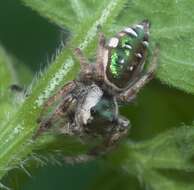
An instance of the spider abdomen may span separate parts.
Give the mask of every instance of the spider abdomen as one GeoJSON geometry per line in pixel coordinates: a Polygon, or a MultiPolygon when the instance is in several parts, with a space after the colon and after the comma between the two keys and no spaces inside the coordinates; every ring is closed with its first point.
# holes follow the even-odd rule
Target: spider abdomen
{"type": "Polygon", "coordinates": [[[132,27],[126,28],[122,31],[117,34],[116,37],[111,38],[108,44],[108,62],[106,66],[106,74],[107,80],[118,88],[122,89],[128,87],[136,78],[140,72],[142,72],[147,52],[148,44],[149,27],[149,23],[148,21],[144,21],[132,27]]]}

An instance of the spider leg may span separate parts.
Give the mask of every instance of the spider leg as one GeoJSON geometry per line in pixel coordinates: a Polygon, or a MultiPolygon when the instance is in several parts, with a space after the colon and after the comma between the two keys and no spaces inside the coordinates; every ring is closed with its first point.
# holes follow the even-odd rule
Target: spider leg
{"type": "Polygon", "coordinates": [[[135,98],[137,94],[143,86],[149,82],[153,77],[155,73],[157,66],[158,59],[159,53],[159,46],[157,46],[154,51],[152,60],[147,70],[138,81],[134,84],[128,89],[124,92],[118,95],[117,100],[124,102],[130,102],[135,98]]]}
{"type": "Polygon", "coordinates": [[[74,54],[79,61],[81,66],[81,68],[87,66],[85,65],[89,64],[89,61],[84,55],[80,48],[76,48],[74,51],[74,54]]]}
{"type": "Polygon", "coordinates": [[[105,47],[105,44],[106,40],[104,34],[101,32],[99,32],[98,38],[98,42],[97,55],[100,55],[98,56],[97,57],[97,63],[100,62],[101,63],[102,56],[101,58],[102,54],[103,56],[103,51],[105,47]]]}
{"type": "Polygon", "coordinates": [[[93,64],[90,64],[89,60],[86,58],[80,48],[76,48],[74,51],[75,56],[79,61],[81,67],[80,76],[80,80],[83,81],[92,79],[93,75],[93,72],[94,68],[93,64]]]}
{"type": "Polygon", "coordinates": [[[73,81],[70,82],[66,84],[58,91],[57,92],[56,94],[52,96],[44,103],[43,107],[46,108],[50,106],[55,102],[57,101],[62,97],[64,97],[72,91],[76,86],[75,82],[73,81]]]}
{"type": "Polygon", "coordinates": [[[128,119],[121,116],[117,116],[117,118],[115,121],[111,122],[105,126],[107,127],[105,128],[109,128],[110,130],[106,136],[104,136],[104,140],[103,140],[102,144],[100,144],[92,149],[88,154],[92,156],[99,156],[105,154],[106,152],[111,150],[115,148],[118,144],[121,139],[123,139],[123,137],[126,137],[130,128],[130,123],[128,119]]]}
{"type": "Polygon", "coordinates": [[[54,123],[58,118],[64,114],[64,110],[68,108],[71,103],[72,99],[71,92],[75,89],[76,85],[74,81],[72,81],[63,86],[63,88],[57,92],[54,96],[52,96],[45,102],[43,106],[43,110],[40,116],[37,121],[39,125],[39,127],[35,134],[35,137],[39,136],[41,133],[47,130],[51,127],[52,127],[52,123],[54,123]],[[43,115],[48,112],[49,108],[52,108],[55,103],[58,103],[58,105],[47,118],[43,115]]]}
{"type": "Polygon", "coordinates": [[[105,46],[105,37],[103,33],[101,31],[99,34],[98,42],[98,46],[96,56],[97,54],[96,62],[95,77],[97,81],[102,81],[104,77],[104,67],[103,63],[106,55],[107,50],[105,46]]]}
{"type": "Polygon", "coordinates": [[[110,146],[114,147],[115,144],[119,142],[119,140],[123,138],[124,137],[126,137],[131,126],[130,127],[130,123],[128,119],[120,116],[118,118],[117,125],[115,127],[115,131],[112,133],[111,134],[107,140],[105,142],[106,147],[108,146],[112,147],[110,146]]]}
{"type": "Polygon", "coordinates": [[[116,97],[114,97],[114,101],[113,99],[115,106],[115,118],[113,123],[117,126],[113,128],[115,129],[112,129],[112,133],[110,133],[110,135],[108,139],[105,144],[107,144],[109,146],[116,144],[114,143],[116,142],[124,136],[126,136],[130,127],[130,121],[126,118],[120,115],[119,116],[118,105],[116,97]]]}
{"type": "MultiPolygon", "coordinates": [[[[40,127],[38,129],[35,134],[35,137],[39,136],[41,134],[46,131],[48,131],[48,129],[52,128],[54,124],[58,122],[59,120],[61,121],[62,119],[60,118],[63,118],[63,123],[66,123],[68,125],[69,123],[67,113],[68,115],[68,110],[73,101],[73,99],[72,95],[67,95],[64,99],[57,107],[49,117],[47,118],[42,117],[39,122],[38,121],[40,127]]],[[[59,126],[59,130],[60,129],[62,126],[59,126]]]]}

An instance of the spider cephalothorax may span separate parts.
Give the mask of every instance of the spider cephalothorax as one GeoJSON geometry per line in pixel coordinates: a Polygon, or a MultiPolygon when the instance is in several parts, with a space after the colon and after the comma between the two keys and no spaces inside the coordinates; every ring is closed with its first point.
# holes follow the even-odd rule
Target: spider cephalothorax
{"type": "Polygon", "coordinates": [[[120,115],[118,109],[118,102],[129,102],[136,97],[136,95],[145,84],[152,79],[157,63],[158,48],[156,48],[153,54],[153,58],[146,70],[144,67],[147,55],[148,47],[149,29],[150,25],[148,21],[146,19],[140,23],[135,25],[132,27],[128,27],[119,32],[106,43],[104,35],[100,32],[96,58],[96,62],[92,64],[88,59],[84,57],[79,47],[75,50],[75,54],[81,65],[81,70],[78,78],[63,86],[61,90],[45,102],[45,108],[48,113],[41,117],[39,121],[40,127],[39,132],[51,128],[61,133],[68,135],[77,135],[83,139],[96,137],[100,137],[104,144],[104,148],[107,145],[111,145],[125,135],[126,135],[129,127],[129,121],[120,115]]]}

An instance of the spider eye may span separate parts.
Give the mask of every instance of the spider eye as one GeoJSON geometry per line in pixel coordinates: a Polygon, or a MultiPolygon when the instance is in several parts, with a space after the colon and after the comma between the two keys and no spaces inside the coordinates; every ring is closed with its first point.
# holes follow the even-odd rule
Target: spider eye
{"type": "Polygon", "coordinates": [[[145,60],[148,46],[149,28],[149,22],[147,21],[142,21],[142,22],[132,27],[128,27],[123,30],[116,35],[116,37],[111,38],[108,44],[109,51],[108,56],[108,62],[106,70],[107,79],[119,88],[125,88],[132,83],[136,76],[142,72],[143,67],[145,60]]]}

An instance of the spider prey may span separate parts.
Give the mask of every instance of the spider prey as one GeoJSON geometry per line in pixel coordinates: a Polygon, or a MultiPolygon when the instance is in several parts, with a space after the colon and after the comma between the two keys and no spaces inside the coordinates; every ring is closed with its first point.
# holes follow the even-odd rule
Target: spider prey
{"type": "Polygon", "coordinates": [[[79,61],[81,66],[81,70],[77,79],[65,85],[53,96],[48,99],[45,103],[44,110],[47,110],[48,114],[46,116],[42,116],[39,121],[40,126],[38,134],[49,129],[57,131],[61,134],[72,135],[77,135],[82,139],[86,139],[86,137],[92,137],[93,141],[97,137],[101,138],[104,145],[110,146],[126,135],[129,128],[129,121],[123,117],[119,115],[118,108],[118,102],[127,103],[133,100],[139,91],[146,83],[152,79],[157,64],[158,48],[154,49],[153,57],[147,68],[145,70],[145,63],[147,55],[149,43],[149,29],[150,25],[148,21],[146,19],[140,23],[133,26],[125,28],[113,37],[106,43],[104,35],[100,32],[96,58],[96,62],[92,64],[82,53],[78,47],[75,51],[75,56],[79,61]]]}

